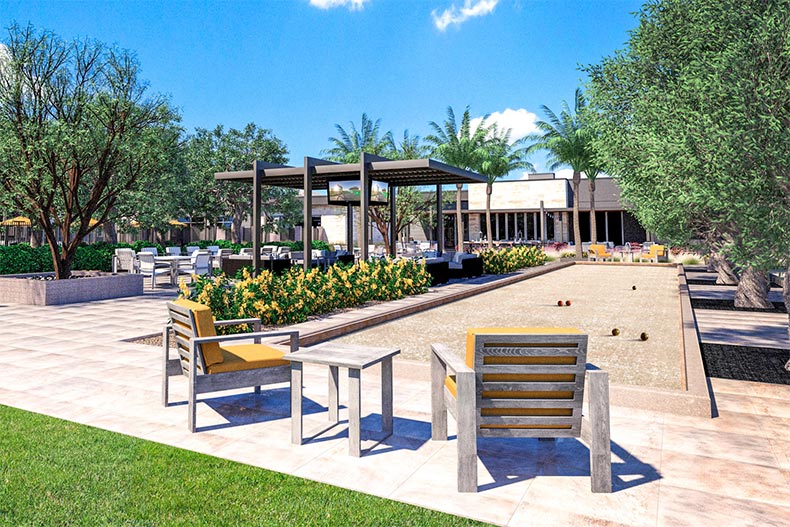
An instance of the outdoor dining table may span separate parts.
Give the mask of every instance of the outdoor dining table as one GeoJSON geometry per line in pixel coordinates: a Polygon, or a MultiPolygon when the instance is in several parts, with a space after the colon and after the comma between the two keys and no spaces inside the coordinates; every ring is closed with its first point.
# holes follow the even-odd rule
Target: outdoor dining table
{"type": "Polygon", "coordinates": [[[302,349],[286,355],[282,358],[291,361],[291,400],[292,444],[303,444],[303,417],[302,400],[303,378],[303,363],[311,363],[329,366],[329,402],[328,407],[330,426],[322,428],[314,437],[339,423],[339,380],[338,371],[340,367],[348,368],[349,384],[349,397],[348,401],[349,419],[349,456],[361,457],[361,370],[381,362],[381,415],[383,436],[375,438],[380,441],[393,434],[393,390],[392,357],[400,353],[400,349],[355,345],[329,342],[302,349]]]}
{"type": "Polygon", "coordinates": [[[181,255],[169,255],[165,256],[155,256],[153,260],[157,263],[167,263],[170,265],[171,285],[175,285],[177,282],[178,270],[179,262],[191,261],[191,256],[181,255]]]}

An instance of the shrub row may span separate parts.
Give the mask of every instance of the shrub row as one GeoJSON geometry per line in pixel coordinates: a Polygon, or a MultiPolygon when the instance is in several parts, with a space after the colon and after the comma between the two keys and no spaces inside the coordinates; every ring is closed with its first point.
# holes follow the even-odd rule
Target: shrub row
{"type": "Polygon", "coordinates": [[[264,270],[258,277],[252,277],[245,269],[242,280],[233,282],[223,275],[214,278],[197,276],[191,287],[181,284],[181,296],[210,306],[216,319],[260,318],[265,325],[277,325],[303,322],[310,316],[356,306],[372,301],[388,301],[426,292],[430,281],[430,275],[426,272],[424,264],[406,259],[395,261],[384,259],[379,261],[363,262],[351,266],[333,265],[325,273],[316,268],[305,273],[302,268],[291,268],[288,272],[278,276],[264,270]]]}
{"type": "MultiPolygon", "coordinates": [[[[0,275],[29,273],[50,272],[54,270],[51,253],[48,244],[34,249],[27,243],[8,246],[0,246],[0,275]]],[[[131,248],[138,252],[144,247],[156,247],[161,255],[165,253],[165,246],[145,241],[137,241],[131,244],[125,243],[114,244],[103,242],[99,242],[92,244],[84,244],[78,247],[72,267],[73,270],[95,270],[108,272],[112,270],[112,257],[116,248],[131,248]]],[[[211,245],[233,249],[237,254],[242,247],[251,247],[251,243],[237,244],[224,240],[216,241],[199,241],[188,244],[205,248],[211,245]]],[[[304,244],[300,242],[274,242],[270,245],[278,245],[287,246],[292,250],[302,250],[304,244]]],[[[328,250],[329,246],[324,241],[313,241],[313,249],[328,250]]]]}
{"type": "Polygon", "coordinates": [[[513,272],[519,269],[543,265],[547,260],[546,255],[542,249],[532,246],[518,246],[520,247],[484,250],[480,253],[483,263],[484,272],[488,274],[503,274],[513,272]]]}

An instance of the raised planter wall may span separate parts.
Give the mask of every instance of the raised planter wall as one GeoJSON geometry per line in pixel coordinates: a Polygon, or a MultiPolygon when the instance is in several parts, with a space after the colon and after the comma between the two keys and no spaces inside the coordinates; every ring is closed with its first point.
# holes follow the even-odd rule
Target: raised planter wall
{"type": "MultiPolygon", "coordinates": [[[[42,273],[14,275],[8,275],[0,277],[0,303],[13,303],[33,305],[57,305],[142,295],[144,290],[143,285],[143,276],[137,274],[86,273],[74,272],[75,276],[84,275],[78,279],[56,280],[33,280],[25,278],[35,276],[41,276],[42,273]]],[[[52,276],[52,272],[43,274],[52,276]]]]}

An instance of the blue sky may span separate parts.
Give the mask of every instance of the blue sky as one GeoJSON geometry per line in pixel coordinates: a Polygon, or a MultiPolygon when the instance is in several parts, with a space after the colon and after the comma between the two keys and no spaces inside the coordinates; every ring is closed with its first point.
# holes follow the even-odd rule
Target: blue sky
{"type": "MultiPolygon", "coordinates": [[[[475,117],[490,114],[519,135],[530,131],[536,117],[542,118],[541,104],[558,111],[563,100],[570,101],[584,77],[577,66],[592,63],[624,46],[641,2],[628,0],[359,0],[165,1],[0,1],[0,22],[5,29],[12,21],[54,31],[63,38],[88,37],[134,51],[152,91],[166,94],[181,111],[185,128],[241,127],[250,121],[271,130],[288,145],[292,163],[300,164],[303,155],[318,156],[336,133],[335,124],[359,123],[362,113],[381,119],[382,129],[401,137],[404,129],[421,136],[430,133],[428,121],[443,122],[448,104],[460,115],[467,104],[475,117]]],[[[541,158],[535,159],[538,170],[546,169],[541,158]]]]}

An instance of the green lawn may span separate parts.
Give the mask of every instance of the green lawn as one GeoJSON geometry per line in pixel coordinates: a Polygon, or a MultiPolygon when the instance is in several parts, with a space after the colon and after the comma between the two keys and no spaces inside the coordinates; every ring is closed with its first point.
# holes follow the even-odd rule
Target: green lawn
{"type": "Polygon", "coordinates": [[[0,405],[0,525],[81,526],[222,526],[231,525],[444,526],[483,525],[477,522],[286,475],[0,405]]]}

